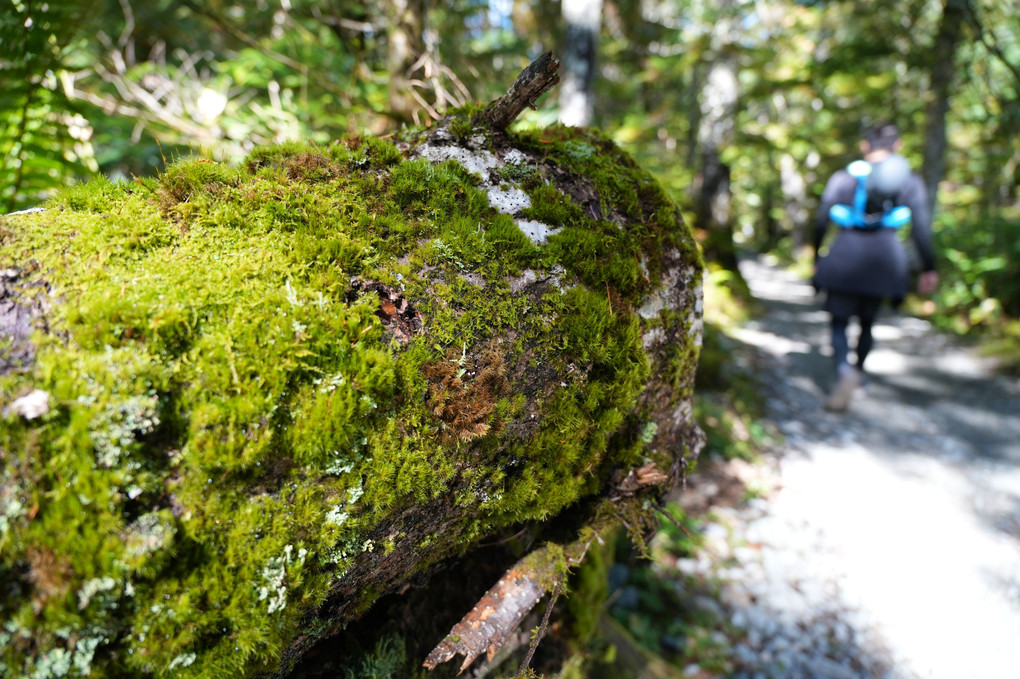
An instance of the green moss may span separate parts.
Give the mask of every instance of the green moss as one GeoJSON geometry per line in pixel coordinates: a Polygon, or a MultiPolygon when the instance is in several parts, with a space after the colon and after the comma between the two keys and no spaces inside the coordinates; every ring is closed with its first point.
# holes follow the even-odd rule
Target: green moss
{"type": "Polygon", "coordinates": [[[571,629],[570,639],[579,651],[585,651],[594,637],[609,594],[609,573],[613,563],[615,534],[605,535],[601,542],[595,541],[590,545],[585,559],[572,575],[569,582],[570,592],[564,603],[567,619],[571,629]]]}
{"type": "Polygon", "coordinates": [[[614,467],[641,460],[650,443],[634,410],[650,374],[640,320],[630,312],[655,282],[657,249],[691,240],[672,208],[623,155],[589,133],[558,130],[541,163],[592,173],[602,215],[594,218],[537,178],[543,165],[505,175],[531,188],[534,216],[564,229],[545,246],[535,246],[508,217],[490,207],[477,178],[452,161],[436,165],[410,158],[386,141],[356,137],[322,148],[298,143],[255,149],[239,169],[197,159],[173,164],[154,181],[114,185],[104,179],[72,188],[54,199],[44,213],[12,218],[0,232],[0,268],[20,270],[19,295],[47,294],[52,304],[47,331],[34,334],[35,362],[29,372],[0,374],[0,406],[35,388],[49,393],[51,410],[36,421],[5,414],[0,431],[0,574],[9,584],[0,600],[0,677],[79,671],[97,676],[165,675],[199,677],[252,675],[274,664],[327,593],[350,590],[349,612],[364,611],[385,589],[372,564],[413,556],[419,570],[505,525],[547,518],[604,488],[614,467]],[[508,282],[529,269],[537,280],[564,270],[585,286],[544,284],[525,290],[508,282]],[[417,506],[444,508],[435,523],[399,523],[417,506]],[[616,167],[622,180],[599,179],[616,167]]]}
{"type": "Polygon", "coordinates": [[[590,287],[600,289],[608,287],[623,305],[631,305],[659,284],[662,273],[658,257],[643,259],[643,253],[661,253],[671,248],[679,250],[685,259],[698,266],[700,256],[674,205],[661,187],[624,152],[594,132],[559,126],[526,132],[515,138],[519,144],[539,154],[551,164],[568,170],[567,176],[586,178],[571,191],[549,183],[521,182],[532,198],[533,206],[524,213],[529,217],[563,229],[549,238],[554,257],[590,287]]]}

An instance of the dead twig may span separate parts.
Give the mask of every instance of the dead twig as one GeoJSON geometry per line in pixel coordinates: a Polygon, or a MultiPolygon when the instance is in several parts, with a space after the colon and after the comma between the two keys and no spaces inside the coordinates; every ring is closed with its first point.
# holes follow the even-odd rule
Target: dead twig
{"type": "Polygon", "coordinates": [[[562,590],[562,580],[558,580],[554,588],[539,628],[532,638],[528,652],[519,669],[517,675],[517,679],[521,679],[528,668],[535,652],[546,631],[551,614],[555,604],[562,590]]]}
{"type": "Polygon", "coordinates": [[[691,535],[685,527],[674,517],[670,514],[661,506],[656,504],[657,505],[653,505],[654,509],[664,516],[685,534],[689,538],[693,539],[691,535]]]}
{"type": "Polygon", "coordinates": [[[526,107],[533,107],[539,97],[557,84],[560,80],[558,72],[560,64],[559,60],[553,57],[552,52],[546,52],[522,71],[503,97],[491,103],[484,113],[491,128],[498,130],[505,130],[526,107]]]}

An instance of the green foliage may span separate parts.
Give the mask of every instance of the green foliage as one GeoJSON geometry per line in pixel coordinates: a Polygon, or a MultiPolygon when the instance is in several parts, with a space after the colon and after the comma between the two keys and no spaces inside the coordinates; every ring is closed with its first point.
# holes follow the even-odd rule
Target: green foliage
{"type": "MultiPolygon", "coordinates": [[[[624,10],[608,24],[600,46],[602,58],[612,64],[597,83],[601,124],[664,184],[681,204],[690,203],[698,188],[705,119],[711,113],[705,88],[707,76],[718,62],[735,64],[741,104],[732,118],[720,123],[731,130],[721,157],[729,165],[734,236],[739,246],[794,256],[811,241],[810,221],[827,177],[858,155],[858,140],[866,126],[887,118],[896,121],[904,132],[904,151],[916,170],[942,161],[939,150],[925,148],[935,42],[945,4],[883,0],[877,3],[838,2],[722,5],[682,0],[660,14],[624,10]]],[[[935,215],[936,253],[944,282],[935,319],[940,323],[970,330],[971,320],[991,327],[989,335],[1002,335],[1005,325],[993,319],[1017,317],[1000,306],[1017,295],[997,293],[1012,272],[993,258],[1011,251],[1011,223],[1016,221],[1016,167],[1020,152],[1018,108],[1020,45],[1017,23],[1009,21],[1002,2],[971,1],[956,58],[947,129],[946,170],[935,215]],[[986,256],[985,238],[972,233],[1001,232],[1006,248],[986,256]]]]}
{"type": "Polygon", "coordinates": [[[417,666],[417,662],[409,663],[415,667],[410,668],[403,639],[398,636],[384,636],[370,652],[361,658],[360,663],[357,669],[349,668],[345,670],[345,679],[412,679],[419,676],[424,676],[424,670],[417,666]]]}
{"type": "Polygon", "coordinates": [[[570,577],[569,586],[569,594],[563,603],[571,630],[570,637],[571,643],[583,650],[595,638],[599,621],[603,613],[605,603],[609,594],[609,572],[613,563],[615,536],[609,535],[604,538],[602,543],[593,542],[583,562],[570,577]]]}
{"type": "Polygon", "coordinates": [[[943,270],[945,278],[937,299],[947,313],[953,316],[962,316],[969,326],[996,321],[999,316],[1006,314],[1015,318],[1020,316],[1020,218],[987,219],[979,222],[950,220],[946,218],[937,238],[947,261],[943,270]]]}
{"type": "Polygon", "coordinates": [[[91,133],[77,103],[71,100],[59,79],[71,52],[79,46],[76,37],[93,8],[94,2],[72,3],[15,2],[0,15],[0,99],[0,209],[9,212],[38,203],[57,187],[96,169],[89,137],[91,133]]]}
{"type": "Polygon", "coordinates": [[[666,509],[684,528],[684,532],[667,520],[661,520],[660,527],[651,542],[653,560],[637,559],[625,542],[617,542],[617,562],[626,568],[618,568],[613,583],[617,590],[611,597],[610,615],[627,633],[627,640],[634,640],[650,658],[664,658],[676,671],[695,663],[705,670],[721,676],[732,670],[726,641],[718,635],[727,628],[727,622],[694,604],[696,596],[710,590],[711,583],[699,582],[681,575],[671,565],[679,558],[693,558],[701,544],[698,522],[686,516],[676,504],[670,504],[666,509]]]}
{"type": "Polygon", "coordinates": [[[757,312],[757,305],[751,300],[742,279],[735,279],[728,271],[711,264],[704,280],[705,314],[702,346],[700,350],[694,404],[695,416],[707,439],[704,453],[729,458],[753,459],[770,438],[762,423],[765,417],[760,386],[753,370],[742,362],[748,359],[738,354],[739,342],[730,336],[732,330],[757,312]]]}
{"type": "Polygon", "coordinates": [[[940,268],[941,281],[934,298],[934,309],[925,307],[916,301],[913,306],[920,312],[930,314],[939,325],[960,333],[979,331],[985,348],[1001,359],[1003,367],[1015,371],[1020,365],[1020,335],[1015,327],[1020,313],[1020,219],[1013,217],[991,218],[983,220],[959,220],[946,216],[937,239],[945,261],[940,268]]]}

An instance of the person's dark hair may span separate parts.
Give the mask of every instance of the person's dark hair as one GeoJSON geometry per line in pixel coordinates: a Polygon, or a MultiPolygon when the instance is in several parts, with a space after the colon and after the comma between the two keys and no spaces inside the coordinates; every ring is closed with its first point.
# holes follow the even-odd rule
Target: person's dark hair
{"type": "Polygon", "coordinates": [[[891,151],[895,150],[895,144],[900,140],[900,133],[898,128],[894,123],[886,122],[873,127],[866,132],[865,139],[869,145],[871,150],[885,149],[891,151]]]}

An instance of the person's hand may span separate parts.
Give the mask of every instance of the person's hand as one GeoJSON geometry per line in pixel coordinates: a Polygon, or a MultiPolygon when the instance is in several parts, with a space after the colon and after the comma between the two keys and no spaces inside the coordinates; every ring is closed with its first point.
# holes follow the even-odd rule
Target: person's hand
{"type": "Polygon", "coordinates": [[[937,287],[938,283],[938,275],[936,271],[927,271],[921,273],[918,280],[918,293],[923,296],[931,295],[937,287]]]}

